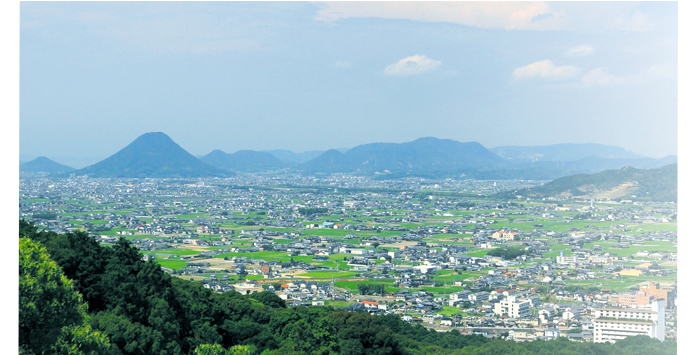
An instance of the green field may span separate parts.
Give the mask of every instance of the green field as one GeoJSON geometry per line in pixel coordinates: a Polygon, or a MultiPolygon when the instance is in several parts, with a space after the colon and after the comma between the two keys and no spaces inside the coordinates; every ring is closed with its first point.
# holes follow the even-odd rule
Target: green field
{"type": "Polygon", "coordinates": [[[177,260],[172,260],[156,259],[156,261],[164,267],[169,268],[174,270],[178,270],[186,266],[186,262],[185,261],[177,260]]]}

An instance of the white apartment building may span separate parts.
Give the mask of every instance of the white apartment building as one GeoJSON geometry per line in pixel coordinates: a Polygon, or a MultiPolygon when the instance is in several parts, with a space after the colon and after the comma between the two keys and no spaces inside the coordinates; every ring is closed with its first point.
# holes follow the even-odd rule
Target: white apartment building
{"type": "Polygon", "coordinates": [[[565,256],[563,250],[557,258],[556,256],[556,260],[557,264],[567,264],[576,263],[579,261],[578,260],[577,256],[565,256]]]}
{"type": "Polygon", "coordinates": [[[600,308],[595,310],[595,318],[593,321],[595,343],[605,342],[609,342],[613,343],[618,340],[624,339],[628,336],[644,335],[664,341],[665,339],[665,300],[659,299],[651,302],[650,308],[600,308]]]}
{"type": "Polygon", "coordinates": [[[506,297],[498,303],[496,303],[494,309],[494,313],[499,315],[503,315],[505,314],[512,318],[521,318],[530,316],[531,302],[528,300],[522,300],[518,298],[518,296],[512,295],[506,297]]]}

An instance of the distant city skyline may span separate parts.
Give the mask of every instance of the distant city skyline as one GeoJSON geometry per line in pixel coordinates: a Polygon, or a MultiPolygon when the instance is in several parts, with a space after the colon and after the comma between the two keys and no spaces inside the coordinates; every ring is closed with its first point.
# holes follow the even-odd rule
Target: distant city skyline
{"type": "Polygon", "coordinates": [[[204,155],[217,148],[224,151],[285,149],[297,152],[352,147],[373,142],[406,142],[428,136],[465,142],[476,141],[488,148],[513,145],[536,146],[563,143],[593,143],[613,145],[654,159],[677,154],[677,3],[580,2],[450,3],[161,3],[23,2],[20,6],[20,160],[43,155],[70,166],[69,160],[100,160],[115,153],[145,132],[163,131],[193,155],[204,155]]]}

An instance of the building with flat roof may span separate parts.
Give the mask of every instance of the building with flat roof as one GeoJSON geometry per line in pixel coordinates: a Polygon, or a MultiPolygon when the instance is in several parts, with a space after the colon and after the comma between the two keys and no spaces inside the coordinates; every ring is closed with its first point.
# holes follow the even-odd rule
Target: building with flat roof
{"type": "Polygon", "coordinates": [[[594,331],[593,338],[594,343],[609,342],[614,343],[615,341],[623,339],[629,336],[644,335],[664,341],[665,339],[665,300],[653,300],[650,304],[650,308],[599,308],[595,310],[595,317],[593,321],[594,331]]]}
{"type": "Polygon", "coordinates": [[[649,296],[653,296],[654,299],[664,299],[666,302],[666,308],[670,308],[674,307],[675,293],[673,289],[659,287],[655,282],[649,281],[647,287],[641,287],[640,290],[649,296]]]}
{"type": "Polygon", "coordinates": [[[642,291],[637,291],[635,292],[623,292],[619,294],[618,303],[622,306],[629,307],[633,307],[649,305],[651,301],[654,301],[654,296],[648,295],[642,291]]]}
{"type": "Polygon", "coordinates": [[[512,318],[524,318],[530,316],[531,314],[530,310],[532,306],[530,300],[521,300],[517,295],[511,295],[507,296],[499,302],[495,304],[494,309],[494,313],[499,315],[503,315],[505,314],[512,318]]]}

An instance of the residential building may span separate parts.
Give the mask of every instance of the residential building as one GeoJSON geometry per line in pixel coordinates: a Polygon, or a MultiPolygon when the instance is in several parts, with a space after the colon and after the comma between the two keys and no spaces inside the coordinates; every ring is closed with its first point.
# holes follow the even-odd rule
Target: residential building
{"type": "Polygon", "coordinates": [[[515,295],[511,295],[506,297],[498,303],[496,303],[494,309],[494,313],[499,315],[503,315],[505,314],[512,318],[524,318],[530,316],[531,302],[528,300],[523,300],[519,298],[515,295]]]}
{"type": "Polygon", "coordinates": [[[556,262],[559,264],[566,264],[577,263],[578,261],[577,256],[565,256],[563,251],[561,251],[559,256],[556,257],[556,262]]]}
{"type": "Polygon", "coordinates": [[[516,232],[506,231],[503,230],[496,232],[491,235],[491,238],[499,240],[509,241],[513,241],[518,233],[516,232]]]}
{"type": "Polygon", "coordinates": [[[664,299],[666,302],[666,308],[670,308],[674,307],[675,294],[674,290],[670,289],[665,289],[658,286],[653,282],[649,281],[647,287],[642,287],[640,290],[649,296],[653,296],[655,300],[656,299],[664,299]]]}
{"type": "Polygon", "coordinates": [[[604,342],[609,342],[613,343],[618,340],[624,339],[628,336],[644,335],[661,340],[665,340],[665,300],[660,299],[652,301],[649,308],[599,308],[595,310],[595,317],[593,322],[594,334],[593,341],[597,343],[604,342]]]}
{"type": "Polygon", "coordinates": [[[635,292],[623,292],[619,294],[619,299],[618,301],[621,306],[629,307],[644,306],[649,304],[654,298],[654,296],[645,294],[647,293],[639,290],[635,292]]]}

